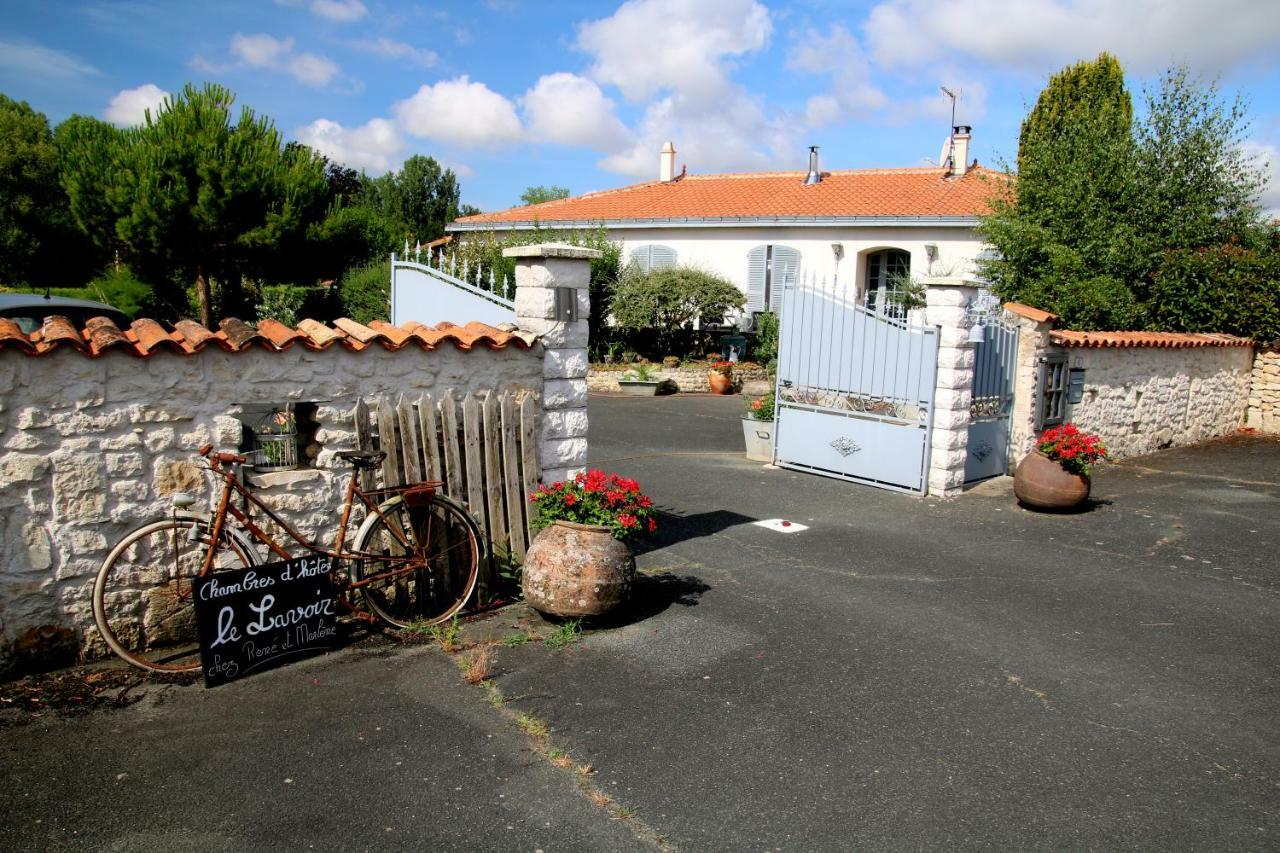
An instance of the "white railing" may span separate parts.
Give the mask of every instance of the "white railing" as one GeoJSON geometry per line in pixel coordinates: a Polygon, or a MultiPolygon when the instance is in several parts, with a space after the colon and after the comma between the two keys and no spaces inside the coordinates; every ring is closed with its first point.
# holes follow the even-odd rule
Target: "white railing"
{"type": "Polygon", "coordinates": [[[391,257],[391,319],[396,326],[412,320],[431,325],[446,321],[461,324],[476,320],[491,325],[515,322],[514,281],[509,275],[496,273],[492,267],[472,267],[465,258],[460,264],[456,254],[424,249],[420,245],[411,249],[406,241],[404,257],[399,258],[393,253],[391,257]]]}

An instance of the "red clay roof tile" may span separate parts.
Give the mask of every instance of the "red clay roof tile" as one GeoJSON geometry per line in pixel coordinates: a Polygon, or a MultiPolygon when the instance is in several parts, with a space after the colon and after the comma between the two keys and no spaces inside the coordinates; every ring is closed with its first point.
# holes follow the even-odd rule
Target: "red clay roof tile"
{"type": "Polygon", "coordinates": [[[1181,348],[1204,347],[1249,347],[1253,345],[1249,339],[1219,333],[1197,333],[1110,331],[1087,332],[1066,330],[1050,332],[1050,342],[1067,347],[1102,348],[1181,348]]]}
{"type": "Polygon", "coordinates": [[[295,330],[268,318],[256,328],[235,318],[224,319],[217,334],[191,320],[179,320],[171,333],[154,320],[144,318],[134,321],[126,332],[104,317],[90,319],[82,332],[61,315],[47,318],[42,329],[28,337],[14,321],[0,317],[0,352],[13,349],[28,355],[39,355],[67,346],[93,358],[114,349],[142,358],[167,350],[188,355],[212,345],[234,353],[256,346],[274,353],[298,344],[312,350],[323,350],[336,343],[355,353],[377,343],[387,350],[400,350],[411,343],[429,351],[446,341],[465,351],[481,346],[498,351],[512,345],[527,350],[537,338],[519,330],[505,331],[475,321],[464,327],[444,322],[433,328],[413,321],[400,328],[379,320],[367,327],[345,317],[334,322],[336,329],[314,320],[301,320],[295,330]]]}
{"type": "Polygon", "coordinates": [[[1052,323],[1059,319],[1058,315],[1025,304],[1014,302],[1009,302],[1004,304],[1004,309],[1012,313],[1026,318],[1038,323],[1052,323]]]}
{"type": "Polygon", "coordinates": [[[687,175],[671,182],[652,181],[560,200],[461,218],[454,224],[469,228],[525,222],[586,222],[659,219],[783,219],[873,217],[971,217],[987,213],[995,181],[1003,180],[1003,174],[979,167],[958,178],[949,178],[937,167],[918,168],[846,170],[824,173],[821,183],[806,186],[803,172],[687,175]]]}

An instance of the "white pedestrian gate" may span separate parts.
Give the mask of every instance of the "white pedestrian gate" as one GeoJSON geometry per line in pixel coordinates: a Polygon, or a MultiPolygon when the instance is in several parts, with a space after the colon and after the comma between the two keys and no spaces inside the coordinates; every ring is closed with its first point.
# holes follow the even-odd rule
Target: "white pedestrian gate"
{"type": "Polygon", "coordinates": [[[849,294],[814,283],[786,287],[782,305],[778,356],[775,461],[780,466],[850,480],[892,490],[922,493],[926,491],[938,346],[938,330],[887,317],[858,305],[849,294]]]}
{"type": "Polygon", "coordinates": [[[444,321],[461,324],[475,320],[493,326],[515,322],[514,295],[514,281],[498,275],[492,268],[469,267],[458,263],[456,255],[444,256],[420,248],[411,251],[406,243],[405,256],[398,258],[391,254],[390,310],[392,324],[399,325],[414,321],[433,326],[444,321]]]}

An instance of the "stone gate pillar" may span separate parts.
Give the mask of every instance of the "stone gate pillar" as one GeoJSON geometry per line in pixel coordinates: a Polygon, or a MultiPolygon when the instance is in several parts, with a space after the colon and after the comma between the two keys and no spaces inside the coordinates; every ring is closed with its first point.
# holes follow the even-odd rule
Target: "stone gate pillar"
{"type": "Polygon", "coordinates": [[[967,310],[977,292],[977,288],[958,279],[926,279],[926,323],[940,327],[937,376],[934,401],[930,464],[928,475],[928,494],[937,498],[958,495],[963,489],[973,382],[974,346],[969,340],[969,330],[972,323],[967,310]]]}
{"type": "Polygon", "coordinates": [[[590,261],[601,256],[600,251],[561,244],[548,243],[513,247],[504,250],[504,256],[516,259],[516,322],[519,328],[539,335],[544,348],[543,375],[543,410],[540,446],[540,461],[543,482],[567,479],[584,468],[587,457],[587,394],[590,261]]]}

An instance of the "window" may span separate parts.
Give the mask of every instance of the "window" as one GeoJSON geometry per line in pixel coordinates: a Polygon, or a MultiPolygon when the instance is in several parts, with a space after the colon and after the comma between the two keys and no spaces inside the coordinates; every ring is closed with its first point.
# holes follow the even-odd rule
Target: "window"
{"type": "Polygon", "coordinates": [[[755,247],[748,254],[747,310],[758,312],[769,310],[777,312],[781,309],[782,297],[785,287],[797,283],[801,262],[801,252],[789,247],[768,244],[755,247]]]}
{"type": "Polygon", "coordinates": [[[642,272],[646,273],[656,270],[676,265],[677,259],[677,253],[673,248],[658,244],[650,244],[636,247],[630,254],[630,262],[637,264],[642,272]]]}
{"type": "Polygon", "coordinates": [[[1041,357],[1040,366],[1039,387],[1041,391],[1037,410],[1036,427],[1037,431],[1062,424],[1066,419],[1067,388],[1068,382],[1067,357],[1065,353],[1051,353],[1041,357]]]}
{"type": "Polygon", "coordinates": [[[868,254],[866,265],[866,308],[883,316],[901,319],[906,317],[906,311],[901,301],[902,286],[910,276],[910,256],[908,252],[900,250],[883,250],[868,254]]]}

